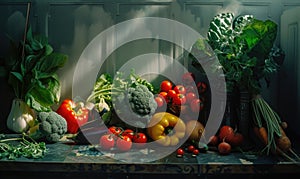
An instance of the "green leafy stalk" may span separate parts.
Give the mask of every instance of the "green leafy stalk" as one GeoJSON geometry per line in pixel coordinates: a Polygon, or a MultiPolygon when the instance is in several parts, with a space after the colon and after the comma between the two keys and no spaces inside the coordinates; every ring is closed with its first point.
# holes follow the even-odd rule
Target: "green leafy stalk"
{"type": "Polygon", "coordinates": [[[23,46],[25,46],[24,56],[22,56],[20,50],[15,50],[12,57],[17,58],[13,61],[16,61],[15,65],[11,67],[9,77],[9,84],[13,87],[16,97],[24,101],[32,108],[37,111],[50,111],[52,105],[58,102],[60,98],[60,82],[56,73],[59,68],[63,67],[66,62],[68,58],[65,54],[53,52],[53,48],[48,43],[47,37],[39,35],[33,35],[31,28],[29,27],[26,38],[26,41],[19,43],[23,46]]]}
{"type": "Polygon", "coordinates": [[[277,34],[277,24],[270,20],[263,21],[256,19],[251,15],[247,15],[236,17],[231,13],[221,13],[214,17],[210,24],[209,30],[207,35],[209,43],[216,53],[224,71],[227,82],[227,89],[230,91],[237,87],[247,90],[253,94],[259,94],[261,89],[260,79],[265,78],[266,82],[269,83],[269,75],[272,73],[277,71],[279,64],[275,59],[272,50],[275,48],[273,44],[277,34]]]}
{"type": "Polygon", "coordinates": [[[14,160],[17,158],[23,157],[31,159],[34,159],[43,158],[47,150],[46,145],[44,142],[37,142],[28,136],[27,134],[23,133],[22,136],[23,137],[5,138],[5,135],[1,134],[0,139],[0,159],[5,158],[9,159],[10,160],[14,160]],[[17,144],[11,143],[13,142],[18,142],[17,144]],[[4,138],[6,139],[1,139],[4,138]]]}

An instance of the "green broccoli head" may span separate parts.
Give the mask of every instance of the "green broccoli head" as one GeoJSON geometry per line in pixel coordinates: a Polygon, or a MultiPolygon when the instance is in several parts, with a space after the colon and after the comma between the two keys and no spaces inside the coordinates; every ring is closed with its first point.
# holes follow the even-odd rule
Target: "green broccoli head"
{"type": "Polygon", "coordinates": [[[37,116],[38,124],[39,125],[38,129],[31,134],[31,136],[35,136],[35,139],[45,140],[45,142],[51,143],[59,141],[67,131],[67,123],[65,119],[60,115],[54,111],[47,112],[43,111],[44,112],[39,112],[37,116]]]}
{"type": "Polygon", "coordinates": [[[152,115],[155,111],[157,107],[157,104],[154,98],[154,96],[152,92],[144,85],[139,84],[134,88],[132,87],[128,89],[128,93],[127,97],[132,111],[141,116],[147,116],[152,115]]]}
{"type": "Polygon", "coordinates": [[[133,126],[141,127],[145,127],[148,122],[157,109],[157,104],[153,94],[146,86],[142,84],[135,84],[127,89],[127,90],[124,94],[126,95],[119,95],[115,98],[114,107],[116,110],[116,112],[120,118],[125,119],[127,123],[133,126]]]}

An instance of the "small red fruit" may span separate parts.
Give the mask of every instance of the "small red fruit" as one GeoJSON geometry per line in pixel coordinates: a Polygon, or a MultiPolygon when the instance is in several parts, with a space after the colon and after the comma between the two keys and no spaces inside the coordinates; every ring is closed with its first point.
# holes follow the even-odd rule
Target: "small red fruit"
{"type": "Polygon", "coordinates": [[[123,136],[121,137],[120,137],[117,139],[116,144],[117,149],[118,149],[123,152],[125,151],[129,151],[131,149],[132,145],[132,140],[127,136],[123,136]]]}
{"type": "Polygon", "coordinates": [[[190,105],[191,111],[195,113],[198,113],[203,110],[204,105],[202,101],[200,100],[202,99],[197,98],[195,99],[194,99],[189,103],[190,105]]]}
{"type": "Polygon", "coordinates": [[[173,83],[172,85],[171,81],[167,80],[165,80],[161,82],[160,87],[160,91],[162,91],[167,92],[173,88],[173,83]]]}
{"type": "Polygon", "coordinates": [[[219,139],[217,135],[214,135],[210,137],[209,140],[208,145],[213,146],[217,146],[219,143],[219,139]]]}
{"type": "Polygon", "coordinates": [[[177,85],[172,89],[178,94],[186,94],[186,90],[184,86],[182,85],[177,85]]]}
{"type": "Polygon", "coordinates": [[[197,87],[199,94],[206,92],[207,88],[207,86],[205,82],[198,82],[197,85],[197,87]]]}
{"type": "Polygon", "coordinates": [[[229,154],[231,151],[231,145],[228,143],[224,141],[222,142],[218,145],[218,150],[220,154],[225,155],[229,154]]]}
{"type": "Polygon", "coordinates": [[[180,156],[184,155],[184,150],[182,148],[178,148],[177,151],[177,155],[181,155],[180,156]]]}
{"type": "Polygon", "coordinates": [[[219,140],[221,141],[225,141],[227,142],[232,141],[233,138],[235,134],[233,128],[231,126],[225,125],[221,127],[219,133],[219,140]]]}
{"type": "Polygon", "coordinates": [[[192,151],[193,155],[198,155],[200,153],[198,149],[195,149],[192,151]]]}
{"type": "Polygon", "coordinates": [[[243,143],[244,139],[243,135],[240,133],[235,133],[235,134],[231,141],[230,142],[231,145],[234,146],[239,146],[243,143]]]}
{"type": "Polygon", "coordinates": [[[192,145],[189,145],[191,146],[187,146],[189,147],[187,148],[189,152],[193,152],[195,149],[196,148],[192,145]]]}
{"type": "Polygon", "coordinates": [[[158,107],[160,107],[164,106],[165,102],[166,104],[164,97],[158,95],[158,96],[155,97],[155,101],[156,101],[158,107]]]}
{"type": "Polygon", "coordinates": [[[187,94],[186,92],[186,103],[189,103],[193,100],[198,98],[196,94],[192,92],[188,92],[187,94]]]}
{"type": "Polygon", "coordinates": [[[114,147],[115,143],[115,142],[114,138],[112,134],[105,134],[104,136],[103,134],[100,138],[100,141],[99,141],[101,148],[101,149],[105,150],[109,150],[114,147]]]}

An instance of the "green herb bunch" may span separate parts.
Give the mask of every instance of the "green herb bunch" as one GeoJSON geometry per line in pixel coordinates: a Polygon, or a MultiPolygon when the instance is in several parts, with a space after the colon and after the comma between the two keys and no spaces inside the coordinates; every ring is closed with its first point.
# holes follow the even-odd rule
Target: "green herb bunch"
{"type": "Polygon", "coordinates": [[[61,88],[60,83],[58,76],[56,72],[59,68],[63,67],[66,62],[68,58],[65,54],[59,53],[54,53],[52,46],[48,44],[48,40],[47,37],[40,35],[34,35],[30,27],[29,28],[26,35],[26,42],[20,42],[17,46],[12,40],[12,53],[9,58],[14,62],[10,70],[9,77],[9,83],[13,88],[16,97],[22,100],[28,104],[31,108],[37,111],[50,111],[52,105],[58,102],[60,98],[60,92],[61,88]]]}
{"type": "Polygon", "coordinates": [[[31,159],[34,159],[43,158],[47,151],[46,145],[45,142],[37,142],[28,136],[27,134],[23,133],[21,137],[6,138],[5,134],[0,134],[0,159],[1,159],[5,158],[10,160],[14,160],[17,158],[23,157],[31,159]]]}

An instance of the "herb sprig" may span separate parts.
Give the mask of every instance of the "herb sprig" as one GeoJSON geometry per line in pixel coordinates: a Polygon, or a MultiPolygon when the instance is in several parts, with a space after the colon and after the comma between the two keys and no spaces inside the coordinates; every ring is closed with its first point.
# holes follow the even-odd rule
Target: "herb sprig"
{"type": "Polygon", "coordinates": [[[0,159],[4,159],[5,158],[10,160],[14,160],[18,158],[23,157],[31,159],[34,159],[43,158],[47,150],[46,144],[43,142],[37,142],[28,136],[27,134],[23,133],[21,137],[7,138],[4,134],[0,134],[0,159]],[[12,143],[12,142],[17,140],[18,144],[12,143]]]}

